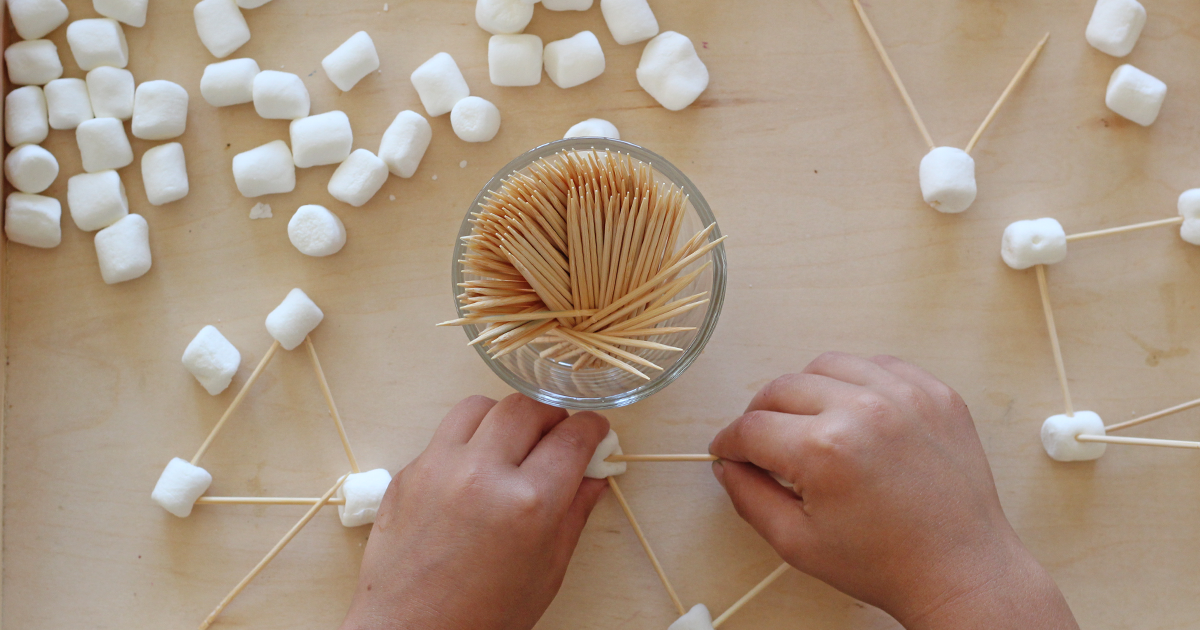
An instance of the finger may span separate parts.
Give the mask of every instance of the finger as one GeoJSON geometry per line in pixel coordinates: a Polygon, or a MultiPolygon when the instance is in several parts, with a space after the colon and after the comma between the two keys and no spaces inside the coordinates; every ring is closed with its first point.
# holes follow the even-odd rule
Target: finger
{"type": "Polygon", "coordinates": [[[945,383],[927,371],[916,365],[890,355],[879,355],[869,359],[874,363],[910,383],[920,388],[935,398],[952,397],[957,397],[957,393],[945,383]]]}
{"type": "Polygon", "coordinates": [[[536,445],[520,466],[521,471],[529,476],[556,509],[565,510],[571,504],[587,466],[601,440],[606,436],[609,430],[609,424],[606,418],[594,412],[581,412],[570,417],[553,427],[536,445]]]}
{"type": "Polygon", "coordinates": [[[585,525],[594,508],[607,489],[607,481],[602,479],[583,479],[562,521],[557,542],[557,553],[560,558],[568,558],[573,554],[585,525]]]}
{"type": "Polygon", "coordinates": [[[752,464],[756,467],[777,473],[792,483],[796,483],[801,474],[801,459],[798,455],[807,443],[815,417],[767,411],[752,411],[735,420],[718,434],[709,447],[711,454],[726,460],[752,464]]]}
{"type": "Polygon", "coordinates": [[[780,555],[790,562],[805,548],[812,535],[808,515],[804,512],[802,499],[794,491],[779,484],[765,471],[752,465],[730,461],[713,463],[713,472],[729,496],[738,514],[752,526],[780,555]]]}
{"type": "Polygon", "coordinates": [[[450,410],[444,418],[434,434],[431,444],[463,444],[467,443],[480,425],[485,416],[498,402],[487,397],[476,395],[467,398],[461,401],[450,410]]]}
{"type": "Polygon", "coordinates": [[[496,404],[486,415],[471,439],[469,444],[484,451],[487,457],[516,466],[522,462],[546,432],[567,417],[566,411],[534,400],[520,394],[512,394],[496,404]]]}
{"type": "Polygon", "coordinates": [[[828,352],[821,355],[807,366],[803,371],[804,373],[822,375],[847,383],[864,387],[881,388],[893,386],[897,384],[899,377],[876,363],[866,359],[845,353],[835,352],[828,352]]]}
{"type": "Polygon", "coordinates": [[[840,400],[844,400],[855,395],[859,389],[853,385],[822,375],[800,373],[781,376],[764,387],[756,394],[747,408],[746,412],[762,410],[801,415],[817,415],[840,400]]]}

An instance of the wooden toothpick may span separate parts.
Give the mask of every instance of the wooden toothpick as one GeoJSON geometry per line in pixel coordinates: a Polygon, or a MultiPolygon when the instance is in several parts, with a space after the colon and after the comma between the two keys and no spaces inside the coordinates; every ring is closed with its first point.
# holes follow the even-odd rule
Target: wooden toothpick
{"type": "Polygon", "coordinates": [[[1044,265],[1036,265],[1036,273],[1040,294],[1057,371],[1064,399],[1065,409],[1065,414],[1070,417],[1074,417],[1074,410],[1064,366],[1060,344],[1048,291],[1044,265]]]}
{"type": "Polygon", "coordinates": [[[1030,53],[1020,67],[1016,74],[1008,84],[979,127],[971,138],[964,151],[969,154],[976,145],[982,135],[990,124],[1000,108],[1014,89],[1031,67],[1039,55],[1048,40],[1051,33],[1047,32],[1030,53]]]}
{"type": "Polygon", "coordinates": [[[614,495],[625,514],[659,578],[680,615],[686,614],[686,610],[671,584],[645,536],[637,522],[629,505],[619,487],[614,477],[609,476],[607,480],[614,495]]]}
{"type": "Polygon", "coordinates": [[[782,564],[723,613],[713,621],[712,626],[714,629],[719,627],[730,617],[739,610],[781,576],[791,567],[787,562],[782,564]]]}
{"type": "Polygon", "coordinates": [[[1130,232],[1139,230],[1164,226],[1171,226],[1181,224],[1184,220],[1182,216],[1159,220],[1094,231],[1067,235],[1066,240],[1070,242],[1130,232]]]}
{"type": "MultiPolygon", "coordinates": [[[[203,496],[197,499],[196,504],[241,505],[312,505],[321,501],[319,498],[273,497],[233,497],[203,496]]],[[[325,505],[345,505],[345,499],[333,498],[325,501],[325,505]]]]}
{"type": "Polygon", "coordinates": [[[892,79],[901,94],[903,100],[927,145],[930,150],[934,149],[935,145],[924,123],[916,109],[906,89],[865,11],[858,0],[853,0],[853,4],[859,17],[865,28],[875,48],[892,79]]]}
{"type": "Polygon", "coordinates": [[[1191,449],[1200,449],[1200,442],[1159,439],[1155,439],[1098,435],[1088,435],[1085,434],[1076,436],[1076,440],[1082,442],[1093,442],[1119,444],[1191,449]]]}
{"type": "Polygon", "coordinates": [[[1109,433],[1141,424],[1200,406],[1200,399],[1197,399],[1137,418],[1105,427],[1105,432],[1109,433]]]}
{"type": "Polygon", "coordinates": [[[352,472],[357,474],[361,472],[357,461],[350,445],[346,431],[335,404],[329,386],[310,336],[306,336],[305,343],[321,390],[349,461],[352,472]]]}
{"type": "Polygon", "coordinates": [[[609,462],[709,462],[719,460],[717,456],[709,454],[614,454],[603,460],[609,462]]]}
{"type": "Polygon", "coordinates": [[[189,462],[193,465],[197,465],[199,461],[215,439],[229,418],[241,403],[250,388],[259,377],[268,363],[281,346],[279,341],[275,340],[270,347],[227,409],[213,428],[194,456],[189,462]]]}

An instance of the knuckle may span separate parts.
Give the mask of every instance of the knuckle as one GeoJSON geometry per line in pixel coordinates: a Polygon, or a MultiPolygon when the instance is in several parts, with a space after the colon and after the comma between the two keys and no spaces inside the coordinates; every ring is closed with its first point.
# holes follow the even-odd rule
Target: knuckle
{"type": "Polygon", "coordinates": [[[545,506],[545,501],[542,495],[535,486],[529,483],[517,482],[507,489],[508,498],[516,512],[522,519],[542,512],[545,506]]]}
{"type": "Polygon", "coordinates": [[[464,399],[463,402],[472,405],[478,405],[495,404],[496,401],[486,396],[475,394],[464,399]]]}
{"type": "Polygon", "coordinates": [[[761,391],[762,398],[771,406],[773,406],[785,397],[799,385],[799,381],[804,377],[801,374],[791,373],[779,377],[773,380],[763,387],[761,391]]]}
{"type": "Polygon", "coordinates": [[[545,439],[555,440],[559,444],[569,450],[581,452],[593,450],[593,446],[586,433],[586,429],[578,426],[563,426],[563,427],[548,434],[545,439]]]}

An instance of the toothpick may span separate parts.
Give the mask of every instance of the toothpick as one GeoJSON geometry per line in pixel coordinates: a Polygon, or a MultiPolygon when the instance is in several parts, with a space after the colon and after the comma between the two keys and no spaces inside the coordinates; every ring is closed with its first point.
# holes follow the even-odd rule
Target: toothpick
{"type": "Polygon", "coordinates": [[[531,321],[549,319],[555,319],[567,317],[581,317],[593,315],[595,310],[583,309],[567,311],[540,311],[529,313],[521,313],[493,316],[470,317],[447,321],[437,324],[437,326],[462,326],[474,324],[501,323],[506,323],[518,321],[531,321]]]}
{"type": "Polygon", "coordinates": [[[899,91],[903,100],[929,149],[934,149],[935,145],[925,125],[915,107],[906,89],[876,32],[869,18],[858,0],[853,0],[853,4],[876,50],[899,91]]]}
{"type": "Polygon", "coordinates": [[[333,420],[349,462],[352,472],[357,474],[361,472],[357,461],[351,448],[345,428],[332,396],[329,386],[310,336],[306,336],[305,343],[322,393],[326,401],[331,416],[333,420]]]}
{"type": "Polygon", "coordinates": [[[614,454],[605,459],[606,462],[709,462],[719,460],[717,456],[709,454],[614,454]]]}
{"type": "Polygon", "coordinates": [[[244,384],[227,409],[215,425],[190,462],[193,466],[197,464],[220,432],[228,419],[241,403],[250,388],[259,377],[268,363],[280,347],[280,342],[275,340],[244,384]]]}
{"type": "Polygon", "coordinates": [[[656,572],[676,608],[681,616],[686,614],[686,610],[671,584],[645,536],[637,522],[629,505],[619,487],[614,477],[609,476],[607,480],[614,496],[617,500],[625,514],[656,572]]]}
{"type": "Polygon", "coordinates": [[[1105,432],[1107,433],[1131,427],[1200,406],[1200,399],[1197,399],[1184,403],[1153,413],[1134,419],[1105,427],[1105,432]]]}
{"type": "Polygon", "coordinates": [[[990,124],[1000,108],[1034,63],[1048,40],[1051,33],[1047,32],[1030,53],[1020,67],[1016,74],[1008,84],[979,127],[971,138],[964,150],[967,154],[971,152],[984,132],[990,124]]]}
{"type": "Polygon", "coordinates": [[[1069,242],[1118,234],[1139,230],[1163,226],[1171,226],[1181,224],[1185,219],[1181,216],[1159,220],[1094,231],[1067,235],[1065,239],[1069,242]]]}
{"type": "Polygon", "coordinates": [[[1087,442],[1094,442],[1118,444],[1133,445],[1140,445],[1160,447],[1191,449],[1200,449],[1200,442],[1158,439],[1154,439],[1127,437],[1092,435],[1081,434],[1076,436],[1076,441],[1087,442]]]}
{"type": "Polygon", "coordinates": [[[786,561],[777,568],[762,581],[736,602],[728,609],[713,621],[712,626],[714,629],[719,627],[730,617],[739,610],[781,576],[791,567],[786,561]]]}
{"type": "Polygon", "coordinates": [[[1041,299],[1061,388],[1064,399],[1065,414],[1070,417],[1074,417],[1074,410],[1068,384],[1060,345],[1048,291],[1044,265],[1036,265],[1036,272],[1041,299]]]}
{"type": "MultiPolygon", "coordinates": [[[[236,505],[311,505],[321,502],[320,498],[272,497],[246,497],[202,496],[196,500],[195,504],[236,505]]],[[[324,502],[325,505],[344,505],[346,499],[332,498],[324,502]]]]}

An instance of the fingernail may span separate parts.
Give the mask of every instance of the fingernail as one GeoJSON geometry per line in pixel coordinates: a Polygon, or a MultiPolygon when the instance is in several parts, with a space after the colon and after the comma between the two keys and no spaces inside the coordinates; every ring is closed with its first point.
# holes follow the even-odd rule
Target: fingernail
{"type": "Polygon", "coordinates": [[[722,460],[717,460],[712,464],[713,473],[716,478],[721,485],[724,486],[724,464],[722,460]]]}

